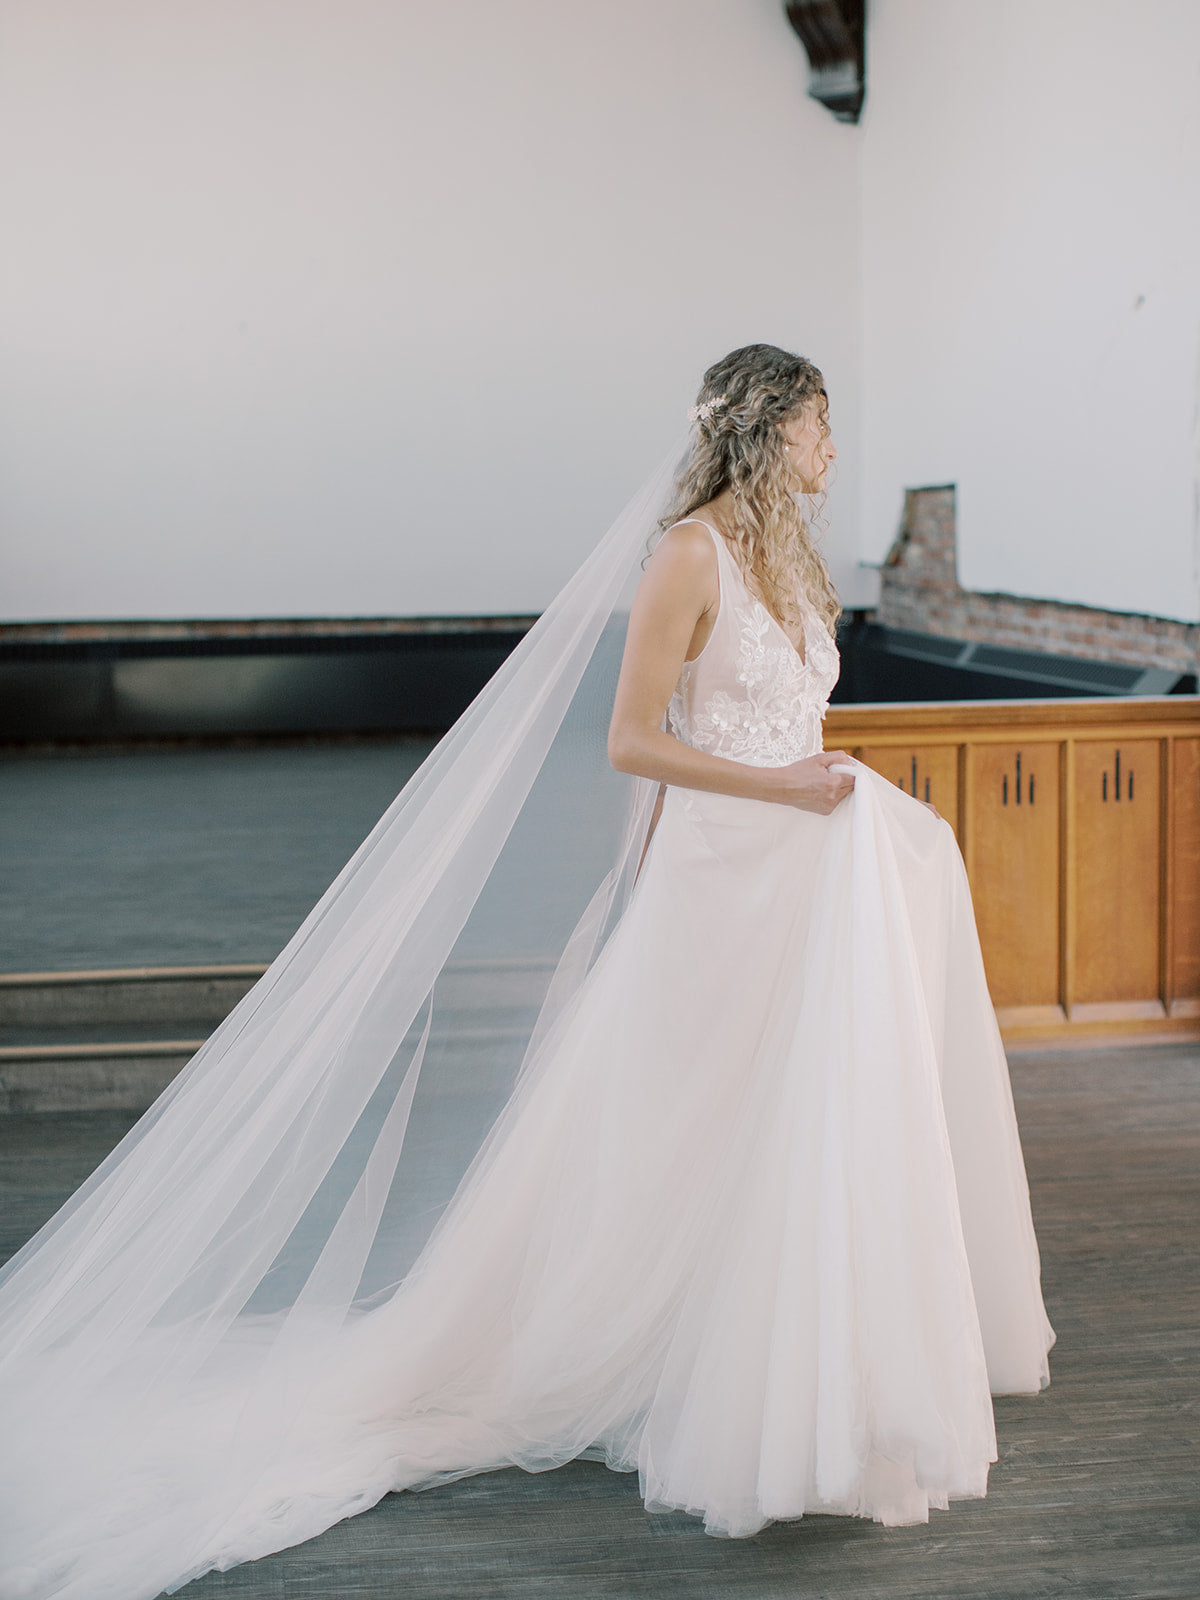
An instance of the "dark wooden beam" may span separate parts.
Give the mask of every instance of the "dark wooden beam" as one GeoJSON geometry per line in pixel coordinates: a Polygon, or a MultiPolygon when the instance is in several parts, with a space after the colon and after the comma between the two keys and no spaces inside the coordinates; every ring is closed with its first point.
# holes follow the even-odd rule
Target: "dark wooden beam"
{"type": "Polygon", "coordinates": [[[809,94],[823,104],[840,120],[853,123],[858,121],[865,95],[865,0],[785,0],[785,10],[789,21],[804,45],[810,64],[809,94]]]}

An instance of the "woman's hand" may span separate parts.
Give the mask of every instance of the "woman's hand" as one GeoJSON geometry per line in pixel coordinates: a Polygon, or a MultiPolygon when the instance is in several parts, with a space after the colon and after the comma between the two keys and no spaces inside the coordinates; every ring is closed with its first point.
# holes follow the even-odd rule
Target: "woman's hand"
{"type": "Polygon", "coordinates": [[[843,751],[821,752],[782,768],[772,769],[772,800],[822,815],[828,815],[853,791],[855,780],[853,773],[834,769],[853,766],[853,759],[843,751]]]}

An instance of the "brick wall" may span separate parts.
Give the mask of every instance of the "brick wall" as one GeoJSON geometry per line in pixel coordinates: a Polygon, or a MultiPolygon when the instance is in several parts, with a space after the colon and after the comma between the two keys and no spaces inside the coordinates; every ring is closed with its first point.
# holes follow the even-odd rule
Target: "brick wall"
{"type": "Polygon", "coordinates": [[[881,572],[881,598],[874,618],[886,625],[938,635],[1073,656],[1195,671],[1200,657],[1200,624],[1045,600],[1032,600],[1001,593],[983,593],[962,589],[957,580],[955,494],[953,485],[908,490],[901,530],[881,572]]]}

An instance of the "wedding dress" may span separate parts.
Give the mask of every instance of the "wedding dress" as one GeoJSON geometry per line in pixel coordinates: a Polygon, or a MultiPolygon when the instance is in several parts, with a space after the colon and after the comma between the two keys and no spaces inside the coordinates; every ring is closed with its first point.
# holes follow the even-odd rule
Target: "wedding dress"
{"type": "MultiPolygon", "coordinates": [[[[0,1594],[135,1600],[308,1538],[392,1492],[513,1464],[536,1472],[584,1455],[639,1474],[646,1506],[694,1512],[714,1534],[750,1535],[770,1520],[833,1512],[911,1524],[955,1497],[983,1496],[995,1446],[990,1393],[1038,1391],[1048,1380],[1049,1328],[1005,1059],[988,995],[964,870],[950,825],[857,763],[854,792],[830,814],[671,787],[644,856],[649,790],[625,810],[618,869],[580,911],[549,990],[510,1031],[518,1041],[516,1082],[481,1092],[461,1056],[427,1096],[413,1074],[435,1041],[430,1007],[414,1015],[406,1054],[362,1092],[376,1110],[362,1156],[333,1196],[311,1183],[293,1209],[327,1216],[301,1269],[290,1268],[274,1236],[224,1316],[222,1290],[298,1168],[315,1116],[228,1208],[139,1322],[128,1310],[138,1286],[87,1295],[133,1238],[148,1278],[210,1201],[202,1167],[149,1177],[156,1126],[171,1123],[171,1103],[83,1200],[75,1235],[28,1291],[49,1334],[26,1333],[20,1385],[8,1390],[0,1594]],[[436,1218],[423,1232],[387,1220],[397,1192],[395,1126],[424,1114],[433,1145],[464,1144],[452,1198],[416,1182],[406,1211],[436,1218]],[[153,1184],[166,1205],[183,1188],[170,1235],[154,1232],[153,1184]],[[120,1218],[142,1191],[136,1228],[120,1218]]],[[[817,752],[838,654],[817,614],[807,609],[801,651],[748,589],[725,542],[714,530],[721,600],[709,642],[683,669],[668,715],[678,739],[757,767],[786,764],[817,752]]],[[[243,1102],[205,1155],[232,1185],[230,1146],[281,1113],[263,1100],[243,1102]]],[[[230,1078],[200,1110],[206,1075],[183,1085],[192,1143],[167,1142],[161,1161],[179,1164],[232,1091],[230,1078]]],[[[489,967],[452,928],[461,994],[539,967],[489,967]]],[[[290,1030],[306,1041],[335,1003],[332,988],[290,1030]]],[[[344,927],[294,993],[306,996],[349,937],[344,927]]],[[[232,1026],[220,1064],[262,1013],[262,1000],[232,1026]]],[[[537,829],[553,875],[567,860],[544,827],[537,829]]],[[[346,970],[370,963],[371,943],[351,939],[346,970]]],[[[635,547],[627,537],[611,568],[617,583],[635,547]]],[[[570,818],[575,852],[595,819],[570,818]]],[[[574,692],[590,726],[604,709],[574,692]]],[[[293,1056],[283,1091],[302,1098],[293,1056]]],[[[492,907],[520,890],[503,877],[492,907]]]]}

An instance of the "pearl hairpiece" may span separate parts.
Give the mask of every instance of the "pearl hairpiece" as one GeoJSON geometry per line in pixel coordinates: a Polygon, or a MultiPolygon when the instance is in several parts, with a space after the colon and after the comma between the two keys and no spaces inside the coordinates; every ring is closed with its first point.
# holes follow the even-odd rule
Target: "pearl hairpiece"
{"type": "Polygon", "coordinates": [[[728,403],[728,396],[723,394],[715,397],[711,400],[689,408],[687,415],[689,422],[706,421],[711,417],[714,412],[728,403]]]}

